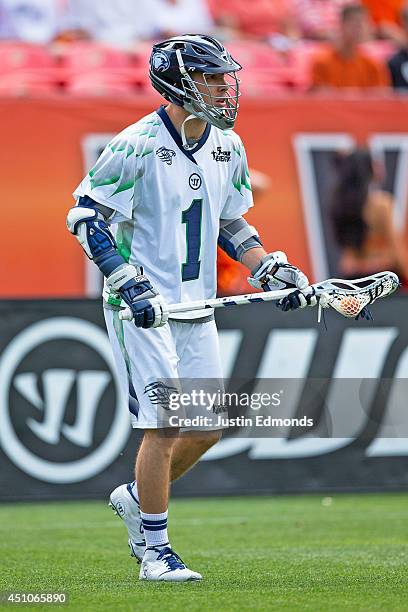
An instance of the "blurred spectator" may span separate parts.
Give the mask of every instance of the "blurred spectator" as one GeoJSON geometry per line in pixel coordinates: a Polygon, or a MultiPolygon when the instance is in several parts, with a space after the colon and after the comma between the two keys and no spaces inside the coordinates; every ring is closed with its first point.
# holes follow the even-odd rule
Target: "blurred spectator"
{"type": "Polygon", "coordinates": [[[291,2],[287,0],[217,0],[208,0],[216,25],[224,30],[230,37],[237,38],[268,39],[271,35],[279,33],[289,37],[297,36],[296,17],[291,2]]]}
{"type": "Polygon", "coordinates": [[[341,10],[345,5],[350,4],[351,0],[293,0],[293,5],[297,15],[297,21],[301,37],[316,40],[330,40],[336,37],[339,27],[341,10]]]}
{"type": "Polygon", "coordinates": [[[336,43],[316,58],[312,65],[312,84],[313,88],[324,87],[347,88],[345,87],[363,88],[388,86],[390,82],[386,66],[375,61],[364,54],[359,48],[359,44],[364,41],[368,29],[367,14],[365,9],[359,4],[350,4],[342,9],[339,35],[336,43]]]}
{"type": "Polygon", "coordinates": [[[392,23],[399,23],[400,13],[403,4],[403,0],[361,0],[363,5],[366,7],[369,12],[371,17],[376,24],[387,22],[392,23]]]}
{"type": "Polygon", "coordinates": [[[150,11],[155,23],[156,31],[154,35],[159,37],[164,38],[179,34],[192,33],[211,33],[214,26],[210,11],[208,6],[206,0],[144,0],[144,5],[143,10],[150,11]]]}
{"type": "Polygon", "coordinates": [[[404,0],[361,0],[361,2],[367,9],[375,25],[380,28],[384,25],[390,24],[394,26],[399,24],[401,10],[404,0]]]}
{"type": "Polygon", "coordinates": [[[65,0],[0,0],[0,39],[10,39],[30,43],[47,44],[52,41],[57,33],[60,20],[65,9],[65,0]]]}
{"type": "Polygon", "coordinates": [[[129,47],[137,40],[152,37],[155,31],[154,16],[150,10],[146,11],[140,0],[68,0],[68,6],[67,13],[61,25],[60,40],[83,39],[88,39],[118,47],[129,47]]]}
{"type": "Polygon", "coordinates": [[[401,13],[401,21],[405,38],[404,43],[399,51],[393,56],[389,60],[388,64],[391,75],[392,83],[393,87],[397,89],[408,89],[408,4],[403,6],[401,13]]]}
{"type": "Polygon", "coordinates": [[[383,270],[394,270],[402,278],[408,278],[408,266],[403,237],[395,227],[393,221],[393,208],[394,204],[392,196],[378,187],[381,179],[379,167],[375,167],[368,151],[364,149],[347,154],[336,155],[337,179],[333,194],[331,213],[335,238],[341,250],[339,262],[339,275],[348,278],[362,277],[383,270]]]}
{"type": "Polygon", "coordinates": [[[362,0],[362,4],[367,8],[376,28],[376,34],[381,38],[389,38],[398,43],[402,43],[403,32],[400,26],[400,18],[401,10],[404,0],[362,0]]]}
{"type": "Polygon", "coordinates": [[[205,0],[68,0],[69,8],[60,37],[61,40],[84,38],[89,38],[96,41],[123,48],[129,47],[138,41],[164,38],[177,34],[198,31],[202,33],[212,31],[212,21],[205,0]]]}

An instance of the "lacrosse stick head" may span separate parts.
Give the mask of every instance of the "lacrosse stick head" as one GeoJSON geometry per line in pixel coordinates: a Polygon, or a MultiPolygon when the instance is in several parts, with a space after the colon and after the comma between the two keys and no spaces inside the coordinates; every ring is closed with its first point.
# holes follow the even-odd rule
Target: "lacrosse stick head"
{"type": "Polygon", "coordinates": [[[323,307],[330,306],[345,317],[354,318],[359,315],[364,308],[379,299],[394,293],[400,284],[398,276],[394,272],[384,271],[365,277],[351,280],[335,279],[330,279],[321,283],[316,286],[316,292],[322,295],[323,307]]]}

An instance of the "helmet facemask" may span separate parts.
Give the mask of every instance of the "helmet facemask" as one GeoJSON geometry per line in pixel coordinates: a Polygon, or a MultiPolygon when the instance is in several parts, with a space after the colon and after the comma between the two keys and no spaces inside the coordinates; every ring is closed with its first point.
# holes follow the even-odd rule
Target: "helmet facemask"
{"type": "Polygon", "coordinates": [[[235,71],[222,73],[224,77],[225,85],[215,84],[208,83],[207,78],[212,74],[217,73],[202,72],[203,81],[194,80],[190,73],[185,68],[180,51],[176,52],[181,74],[181,85],[186,98],[183,105],[184,109],[191,113],[197,117],[210,123],[216,127],[222,129],[231,129],[234,125],[237,116],[239,105],[238,100],[240,95],[239,88],[240,79],[237,76],[235,71]],[[221,95],[218,93],[221,88],[223,89],[221,95]]]}

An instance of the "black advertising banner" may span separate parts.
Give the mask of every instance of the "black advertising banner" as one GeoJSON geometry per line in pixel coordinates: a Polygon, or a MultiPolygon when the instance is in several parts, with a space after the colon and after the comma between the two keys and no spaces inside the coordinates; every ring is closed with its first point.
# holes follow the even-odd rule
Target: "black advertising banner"
{"type": "Polygon", "coordinates": [[[1,450],[0,495],[2,499],[98,497],[106,493],[111,483],[130,478],[137,444],[135,436],[130,436],[128,413],[119,395],[111,350],[104,327],[102,309],[99,301],[22,301],[1,303],[0,418],[0,446],[1,450]]]}
{"type": "MultiPolygon", "coordinates": [[[[408,489],[408,323],[404,315],[408,299],[402,294],[374,304],[374,322],[347,320],[333,312],[326,315],[327,330],[316,322],[316,309],[283,314],[268,303],[222,309],[217,313],[226,391],[235,392],[234,424],[191,472],[173,485],[174,495],[214,495],[268,492],[380,490],[408,489]],[[271,399],[267,414],[261,403],[267,396],[271,399]],[[249,400],[243,410],[242,398],[249,400]]],[[[49,300],[40,301],[5,301],[0,304],[0,500],[37,499],[104,498],[115,486],[132,478],[134,457],[141,436],[130,428],[126,400],[121,395],[99,300],[49,300]]]]}

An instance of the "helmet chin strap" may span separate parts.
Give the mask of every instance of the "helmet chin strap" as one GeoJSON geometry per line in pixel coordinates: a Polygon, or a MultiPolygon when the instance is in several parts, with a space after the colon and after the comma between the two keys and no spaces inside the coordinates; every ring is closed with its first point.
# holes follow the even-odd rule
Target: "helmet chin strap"
{"type": "Polygon", "coordinates": [[[191,144],[188,143],[185,133],[185,125],[187,121],[192,120],[196,118],[196,116],[192,114],[188,115],[181,125],[181,136],[183,147],[183,148],[187,150],[191,150],[195,148],[198,144],[198,141],[191,144]]]}

